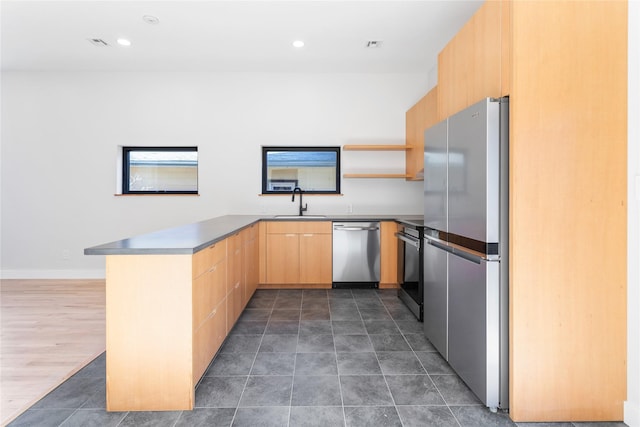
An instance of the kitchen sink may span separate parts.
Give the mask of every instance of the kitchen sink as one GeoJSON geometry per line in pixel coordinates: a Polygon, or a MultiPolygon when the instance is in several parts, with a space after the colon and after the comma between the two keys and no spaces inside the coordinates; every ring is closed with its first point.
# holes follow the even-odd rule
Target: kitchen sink
{"type": "Polygon", "coordinates": [[[302,215],[304,216],[296,215],[276,215],[272,218],[279,219],[294,219],[298,220],[313,219],[321,219],[328,218],[324,215],[302,215]]]}

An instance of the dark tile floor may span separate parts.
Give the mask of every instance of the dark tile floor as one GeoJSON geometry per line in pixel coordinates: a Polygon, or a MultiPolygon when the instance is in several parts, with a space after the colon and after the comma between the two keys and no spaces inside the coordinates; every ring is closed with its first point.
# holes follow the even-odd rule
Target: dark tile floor
{"type": "MultiPolygon", "coordinates": [[[[105,412],[105,358],[103,354],[38,402],[13,422],[11,426],[239,426],[516,426],[505,413],[493,414],[484,407],[441,357],[422,333],[422,326],[396,296],[395,290],[258,290],[197,387],[194,411],[144,412],[105,412]]],[[[568,427],[624,426],[624,423],[571,423],[543,424],[522,424],[533,427],[551,426],[568,427]]]]}

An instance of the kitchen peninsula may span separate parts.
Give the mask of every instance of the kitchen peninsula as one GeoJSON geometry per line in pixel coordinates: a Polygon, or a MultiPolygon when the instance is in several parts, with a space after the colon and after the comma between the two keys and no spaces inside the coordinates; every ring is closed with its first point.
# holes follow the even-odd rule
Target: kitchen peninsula
{"type": "MultiPolygon", "coordinates": [[[[408,222],[421,220],[423,216],[342,216],[318,218],[288,219],[243,215],[229,215],[104,244],[85,249],[85,255],[106,255],[106,305],[107,411],[190,410],[194,406],[195,386],[220,347],[260,282],[261,244],[260,233],[261,225],[269,221],[286,221],[290,222],[379,220],[388,225],[387,239],[394,239],[395,221],[408,222]]],[[[395,240],[386,246],[394,249],[395,240]]],[[[382,257],[396,258],[393,254],[382,257]]]]}

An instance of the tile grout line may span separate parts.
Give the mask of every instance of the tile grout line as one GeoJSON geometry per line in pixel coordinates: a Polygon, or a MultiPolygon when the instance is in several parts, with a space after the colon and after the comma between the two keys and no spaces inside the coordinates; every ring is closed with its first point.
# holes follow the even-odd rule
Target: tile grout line
{"type": "MultiPolygon", "coordinates": [[[[373,346],[373,342],[371,342],[374,352],[375,356],[379,366],[386,386],[390,396],[392,400],[394,409],[403,427],[404,423],[398,409],[398,406],[389,386],[387,379],[379,359],[378,353],[373,346]]],[[[402,335],[402,332],[393,317],[384,303],[384,301],[378,296],[381,303],[387,313],[391,319],[403,338],[404,340],[404,335],[402,335]]],[[[371,341],[370,334],[366,334],[369,336],[369,340],[371,341]]],[[[426,371],[423,366],[424,371],[426,371]]]]}
{"type": "MultiPolygon", "coordinates": [[[[328,297],[330,323],[332,330],[332,335],[334,342],[334,347],[336,358],[336,366],[338,385],[340,391],[340,395],[343,418],[344,425],[346,425],[346,413],[344,401],[344,395],[342,387],[342,383],[337,358],[337,350],[335,347],[335,336],[333,328],[333,322],[331,319],[331,309],[330,300],[328,297]]],[[[353,297],[353,292],[350,292],[352,295],[353,297]]],[[[356,306],[357,308],[357,303],[356,306]]],[[[364,322],[363,325],[364,327],[364,322]]]]}
{"type": "MultiPolygon", "coordinates": [[[[254,366],[259,353],[260,347],[266,333],[266,330],[270,321],[271,315],[273,312],[275,305],[279,292],[278,290],[274,299],[274,301],[270,309],[270,314],[267,323],[263,332],[251,365],[247,374],[246,380],[237,402],[231,422],[231,426],[234,424],[241,402],[252,372],[254,366]]],[[[216,354],[212,360],[211,364],[214,362],[217,356],[216,354]]]]}
{"type": "Polygon", "coordinates": [[[412,352],[424,370],[429,379],[429,380],[436,390],[447,408],[449,412],[453,417],[459,427],[462,427],[459,421],[451,409],[447,401],[442,394],[440,390],[433,380],[431,375],[420,359],[416,353],[416,351],[406,338],[405,334],[402,330],[397,323],[396,319],[391,316],[393,320],[400,332],[403,337],[407,342],[412,352]]]}

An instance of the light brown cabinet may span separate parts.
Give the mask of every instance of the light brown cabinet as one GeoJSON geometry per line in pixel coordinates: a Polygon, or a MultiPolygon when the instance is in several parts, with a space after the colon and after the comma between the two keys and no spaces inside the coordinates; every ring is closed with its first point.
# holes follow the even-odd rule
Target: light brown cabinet
{"type": "Polygon", "coordinates": [[[226,242],[224,241],[215,244],[204,250],[194,255],[193,268],[194,279],[193,280],[193,322],[194,328],[198,328],[206,319],[218,304],[222,302],[226,296],[226,242]]]}
{"type": "Polygon", "coordinates": [[[508,0],[486,1],[438,55],[438,81],[437,102],[438,122],[486,97],[501,97],[509,94],[510,71],[510,21],[509,16],[510,4],[508,0]]]}
{"type": "Polygon", "coordinates": [[[407,180],[412,181],[418,181],[423,180],[423,174],[420,175],[424,168],[424,131],[438,122],[437,101],[437,87],[434,87],[410,109],[406,113],[406,145],[411,148],[406,151],[406,170],[407,180]]]}
{"type": "Polygon", "coordinates": [[[229,332],[239,317],[257,288],[258,282],[258,225],[254,224],[225,239],[228,243],[228,269],[226,293],[227,303],[227,332],[229,332]]]}
{"type": "Polygon", "coordinates": [[[381,245],[380,249],[381,271],[380,288],[395,288],[399,286],[398,277],[398,240],[395,234],[398,229],[398,224],[394,221],[383,221],[380,223],[381,231],[381,245]]]}
{"type": "Polygon", "coordinates": [[[193,410],[196,385],[257,287],[258,267],[258,224],[191,255],[108,255],[106,260],[107,362],[108,367],[106,404],[108,411],[193,410]]]}
{"type": "Polygon", "coordinates": [[[279,221],[277,222],[267,222],[265,231],[266,243],[266,264],[265,284],[272,285],[290,285],[297,286],[312,285],[330,287],[332,282],[332,234],[331,221],[279,221]]]}
{"type": "Polygon", "coordinates": [[[243,270],[244,274],[243,301],[243,307],[245,307],[257,288],[259,281],[259,247],[258,236],[259,224],[253,224],[241,232],[241,235],[243,240],[244,262],[243,270]]]}
{"type": "Polygon", "coordinates": [[[266,283],[271,284],[296,284],[299,280],[299,237],[297,233],[267,233],[266,239],[267,261],[266,283]]]}
{"type": "Polygon", "coordinates": [[[300,266],[299,270],[300,278],[299,280],[301,284],[332,284],[332,234],[328,233],[303,233],[299,235],[299,260],[300,266]]]}
{"type": "Polygon", "coordinates": [[[199,328],[194,331],[193,344],[193,371],[194,385],[201,378],[209,364],[222,344],[227,335],[227,308],[225,300],[215,307],[199,328]]]}
{"type": "Polygon", "coordinates": [[[511,3],[512,33],[510,111],[510,206],[511,212],[510,273],[511,417],[517,421],[613,421],[623,419],[623,403],[626,398],[626,310],[627,306],[626,273],[627,258],[626,247],[627,178],[625,169],[627,148],[627,2],[515,2],[511,3]],[[586,230],[607,230],[599,234],[596,252],[592,238],[586,230]],[[547,251],[549,235],[554,237],[553,251],[547,251]]]}
{"type": "Polygon", "coordinates": [[[194,340],[193,347],[194,366],[193,371],[193,378],[195,383],[200,378],[226,336],[227,330],[226,308],[227,286],[227,240],[217,243],[193,255],[193,292],[192,296],[194,340]]]}
{"type": "Polygon", "coordinates": [[[227,314],[227,333],[229,332],[240,315],[244,307],[243,300],[243,286],[244,282],[243,265],[243,249],[241,233],[239,232],[226,239],[227,243],[227,262],[228,268],[226,286],[227,314]]]}

